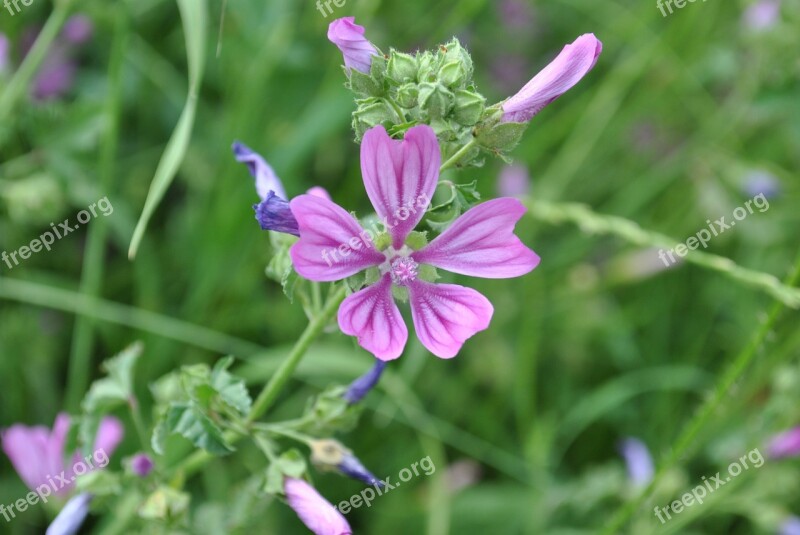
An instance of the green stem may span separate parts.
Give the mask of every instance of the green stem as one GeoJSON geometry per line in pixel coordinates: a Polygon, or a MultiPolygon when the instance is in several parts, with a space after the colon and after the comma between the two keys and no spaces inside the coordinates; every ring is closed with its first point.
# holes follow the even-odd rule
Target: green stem
{"type": "MultiPolygon", "coordinates": [[[[723,373],[718,382],[713,396],[707,399],[700,407],[694,416],[684,428],[664,463],[660,467],[650,484],[633,500],[629,502],[616,513],[601,535],[613,535],[621,532],[622,528],[649,497],[661,480],[664,474],[671,470],[686,453],[695,440],[700,431],[708,422],[726,398],[734,384],[738,381],[747,369],[774,325],[783,309],[783,303],[777,302],[772,307],[767,319],[756,331],[749,343],[723,373]]],[[[800,278],[800,254],[795,263],[793,271],[787,280],[789,286],[796,284],[800,278]]]]}
{"type": "Polygon", "coordinates": [[[387,102],[393,109],[398,117],[398,124],[402,124],[406,122],[405,116],[403,112],[399,106],[393,99],[389,98],[384,98],[385,102],[387,102]]]}
{"type": "Polygon", "coordinates": [[[143,421],[138,400],[132,399],[129,403],[130,414],[142,446],[143,450],[149,452],[151,449],[150,443],[148,439],[148,433],[143,421]]]}
{"type": "Polygon", "coordinates": [[[73,0],[56,1],[53,10],[30,51],[0,97],[0,123],[6,123],[8,114],[16,107],[18,100],[22,97],[46,56],[49,49],[59,33],[69,14],[73,0]]]}
{"type": "Polygon", "coordinates": [[[246,421],[251,424],[269,410],[301,361],[306,352],[315,339],[321,334],[324,328],[335,314],[346,295],[346,289],[343,285],[328,301],[321,313],[311,321],[294,346],[291,352],[264,388],[255,401],[246,421]]]}
{"type": "Polygon", "coordinates": [[[459,150],[451,157],[447,161],[443,163],[440,169],[440,172],[452,167],[458,163],[460,159],[466,155],[469,151],[477,145],[477,139],[473,138],[470,142],[465,145],[459,150]]]}
{"type": "MultiPolygon", "coordinates": [[[[257,398],[246,420],[246,424],[252,424],[266,412],[270,409],[275,400],[291,377],[296,368],[315,339],[320,335],[327,324],[334,316],[346,294],[346,289],[342,286],[334,291],[329,298],[322,312],[310,322],[292,349],[289,355],[264,388],[257,398]]],[[[203,450],[198,450],[176,466],[172,471],[182,477],[187,477],[199,470],[214,457],[203,450]]],[[[232,445],[242,439],[243,435],[228,431],[225,435],[226,440],[232,445]]]]}

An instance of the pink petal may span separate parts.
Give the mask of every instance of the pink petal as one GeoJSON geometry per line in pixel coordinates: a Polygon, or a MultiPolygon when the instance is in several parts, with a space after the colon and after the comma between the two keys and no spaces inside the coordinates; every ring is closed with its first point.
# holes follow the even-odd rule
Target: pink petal
{"type": "Polygon", "coordinates": [[[377,49],[364,36],[365,30],[363,26],[355,24],[354,17],[346,17],[334,20],[329,26],[328,33],[328,39],[339,48],[344,57],[345,65],[348,71],[352,68],[364,73],[369,73],[373,56],[378,54],[377,49]]]}
{"type": "Polygon", "coordinates": [[[307,194],[331,200],[330,194],[328,193],[326,189],[319,186],[314,186],[306,192],[307,194]]]}
{"type": "Polygon", "coordinates": [[[46,483],[49,476],[55,475],[50,470],[50,464],[47,458],[47,446],[51,432],[45,426],[29,427],[17,424],[2,432],[2,447],[20,477],[29,489],[33,490],[38,486],[46,483]]]}
{"type": "Polygon", "coordinates": [[[361,148],[361,163],[363,179],[367,193],[377,213],[389,230],[395,248],[401,248],[408,234],[420,221],[433,196],[438,180],[441,155],[437,138],[432,128],[426,125],[419,125],[408,130],[403,141],[392,140],[382,126],[376,126],[365,133],[361,148]]]}
{"type": "Polygon", "coordinates": [[[343,279],[359,272],[369,267],[378,265],[385,260],[385,256],[374,248],[371,232],[363,230],[353,216],[331,201],[322,197],[306,194],[294,198],[290,203],[291,210],[299,225],[300,240],[291,247],[290,254],[295,270],[304,278],[316,281],[333,281],[343,279]]]}
{"type": "Polygon", "coordinates": [[[415,262],[430,264],[455,273],[486,278],[506,278],[524,275],[532,270],[539,264],[540,258],[514,235],[514,226],[526,211],[524,206],[519,200],[510,198],[501,198],[485,202],[472,208],[462,215],[444,232],[423,249],[413,254],[415,262]]]}
{"type": "Polygon", "coordinates": [[[546,67],[531,80],[516,94],[503,103],[503,122],[527,122],[542,109],[575,85],[593,68],[602,50],[602,43],[592,34],[584,34],[571,44],[565,46],[561,53],[546,67]]]}
{"type": "Polygon", "coordinates": [[[111,456],[122,440],[124,435],[124,428],[121,422],[117,418],[111,417],[106,417],[101,420],[95,442],[95,451],[103,450],[107,456],[111,456]]]}
{"type": "Polygon", "coordinates": [[[343,515],[337,510],[310,485],[302,479],[286,478],[284,484],[284,488],[289,506],[294,510],[305,525],[316,535],[352,535],[352,530],[343,515]]]}
{"type": "Polygon", "coordinates": [[[440,358],[451,358],[456,355],[466,340],[478,332],[487,328],[493,315],[493,308],[490,302],[481,294],[475,290],[457,285],[445,284],[435,284],[417,280],[408,285],[413,319],[418,338],[429,351],[440,358]]]}
{"type": "Polygon", "coordinates": [[[408,338],[408,330],[391,293],[391,277],[386,273],[379,281],[347,297],[340,306],[338,313],[338,320],[340,328],[345,334],[358,337],[358,344],[369,351],[379,359],[386,361],[398,358],[402,353],[408,338]]]}

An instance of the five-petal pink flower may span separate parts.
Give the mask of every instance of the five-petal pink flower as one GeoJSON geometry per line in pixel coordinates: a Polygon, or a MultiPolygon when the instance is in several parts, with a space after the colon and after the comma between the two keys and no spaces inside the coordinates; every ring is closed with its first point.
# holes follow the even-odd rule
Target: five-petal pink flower
{"type": "Polygon", "coordinates": [[[438,180],[441,156],[436,134],[428,125],[420,125],[408,130],[403,141],[392,140],[381,125],[365,133],[361,148],[361,168],[366,191],[378,216],[387,224],[391,245],[381,252],[372,242],[358,241],[365,232],[354,217],[332,201],[304,194],[292,200],[290,206],[299,226],[300,240],[289,250],[295,269],[302,277],[317,281],[333,281],[343,279],[372,267],[378,267],[380,275],[376,282],[347,297],[339,308],[338,321],[343,333],[357,337],[360,345],[383,361],[401,356],[408,338],[407,328],[392,295],[392,285],[407,289],[417,336],[426,348],[442,359],[454,357],[468,338],[488,327],[493,313],[492,304],[479,292],[459,285],[434,283],[420,278],[420,265],[425,264],[455,273],[486,278],[505,278],[525,275],[538,265],[540,258],[514,235],[515,224],[526,211],[521,202],[510,198],[494,199],[471,208],[428,245],[416,251],[404,242],[424,215],[424,208],[416,208],[415,199],[432,199],[438,180]],[[344,244],[346,252],[330,262],[330,252],[339,250],[344,244]]]}
{"type": "Polygon", "coordinates": [[[503,122],[527,122],[549,104],[575,85],[594,67],[602,50],[602,43],[592,34],[584,34],[570,44],[565,46],[561,53],[555,59],[524,86],[518,93],[511,97],[502,104],[504,114],[502,118],[503,122]]]}

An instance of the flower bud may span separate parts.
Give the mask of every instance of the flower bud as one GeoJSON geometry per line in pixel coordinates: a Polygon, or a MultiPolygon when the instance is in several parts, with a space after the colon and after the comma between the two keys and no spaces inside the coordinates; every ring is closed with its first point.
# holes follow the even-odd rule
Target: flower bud
{"type": "Polygon", "coordinates": [[[419,90],[416,84],[412,83],[407,83],[400,87],[397,92],[396,99],[396,103],[403,108],[409,109],[413,108],[417,105],[419,93],[419,90]]]}
{"type": "Polygon", "coordinates": [[[478,93],[465,90],[458,90],[455,94],[455,108],[453,114],[455,120],[460,124],[467,126],[472,126],[478,123],[484,112],[486,99],[478,93]]]}
{"type": "Polygon", "coordinates": [[[147,477],[151,472],[154,466],[152,459],[147,454],[139,453],[130,459],[130,467],[132,472],[137,476],[143,478],[147,477]]]}
{"type": "Polygon", "coordinates": [[[373,475],[370,471],[365,468],[358,458],[353,455],[352,451],[343,446],[340,442],[332,439],[314,440],[310,444],[312,453],[311,460],[320,469],[325,470],[338,471],[344,475],[363,482],[369,485],[381,485],[380,480],[373,475]]]}
{"type": "Polygon", "coordinates": [[[270,230],[299,236],[299,227],[296,219],[292,213],[288,202],[277,196],[273,191],[269,191],[266,199],[258,204],[254,205],[257,219],[263,230],[270,230]]]}
{"type": "Polygon", "coordinates": [[[84,493],[75,496],[69,500],[54,520],[46,530],[46,535],[74,535],[79,531],[89,512],[90,504],[93,498],[92,494],[84,493]]]}
{"type": "Polygon", "coordinates": [[[426,112],[429,119],[441,118],[445,117],[453,107],[454,101],[454,94],[441,84],[429,83],[426,82],[419,84],[419,104],[422,111],[426,112]]]}
{"type": "Polygon", "coordinates": [[[387,73],[390,78],[398,84],[410,82],[415,82],[417,77],[418,69],[417,59],[411,55],[392,50],[388,62],[387,73]]]}
{"type": "Polygon", "coordinates": [[[377,359],[375,365],[366,373],[351,383],[346,391],[343,395],[344,399],[351,405],[359,402],[373,389],[378,382],[386,366],[386,362],[377,359]]]}
{"type": "Polygon", "coordinates": [[[392,123],[396,118],[394,112],[386,102],[380,99],[374,98],[370,98],[357,101],[359,107],[353,114],[353,128],[356,133],[357,139],[360,139],[367,130],[375,126],[385,123],[392,123]]]}

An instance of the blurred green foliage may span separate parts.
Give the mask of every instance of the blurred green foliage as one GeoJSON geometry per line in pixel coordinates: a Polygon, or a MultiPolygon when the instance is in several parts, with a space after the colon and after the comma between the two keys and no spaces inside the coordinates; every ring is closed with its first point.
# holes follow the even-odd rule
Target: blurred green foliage
{"type": "MultiPolygon", "coordinates": [[[[344,87],[340,54],[324,37],[332,17],[354,15],[383,50],[432,48],[456,35],[473,55],[477,85],[490,104],[509,96],[579,34],[593,31],[605,44],[598,65],[578,86],[538,115],[511,156],[531,169],[533,199],[578,202],[682,241],[754,196],[745,190],[750,172],[766,169],[781,185],[769,208],[710,242],[709,251],[782,279],[797,255],[800,151],[800,1],[784,0],[777,25],[761,33],[746,28],[741,19],[750,1],[695,2],[664,18],[654,3],[629,0],[559,0],[531,3],[509,17],[507,1],[350,0],[325,19],[310,1],[210,1],[203,79],[186,157],[152,217],[134,262],[127,259],[131,237],[167,141],[179,120],[189,89],[185,36],[177,3],[160,0],[116,1],[86,0],[75,6],[96,24],[92,42],[81,51],[77,83],[66,98],[39,104],[24,97],[0,126],[0,250],[12,251],[106,195],[115,209],[13,269],[0,264],[0,425],[51,423],[57,411],[75,409],[84,392],[67,393],[68,361],[77,358],[89,378],[101,377],[100,361],[140,339],[144,344],[135,390],[146,404],[149,383],[178,366],[213,362],[228,352],[247,362],[235,371],[255,387],[267,381],[305,325],[305,317],[263,273],[270,258],[269,240],[253,219],[253,181],[229,154],[234,138],[265,154],[293,196],[320,184],[342,205],[368,212],[350,120],[352,97],[344,87]],[[92,231],[101,247],[88,245],[92,231]]],[[[348,515],[356,533],[572,534],[597,532],[634,493],[616,449],[622,437],[637,436],[661,459],[772,306],[770,298],[714,272],[684,264],[665,270],[654,252],[571,226],[554,227],[531,218],[521,222],[518,235],[544,259],[540,267],[524,279],[469,282],[496,305],[492,327],[469,341],[455,361],[438,361],[414,342],[387,374],[355,431],[341,438],[378,475],[391,475],[430,454],[438,469],[348,515]]],[[[770,533],[797,508],[799,461],[768,461],[661,527],[653,513],[774,434],[800,421],[797,311],[787,311],[772,327],[754,360],[677,465],[668,471],[625,533],[770,533]]],[[[213,462],[190,482],[195,533],[304,533],[290,509],[260,497],[250,476],[264,467],[256,448],[243,446],[236,456],[213,462]],[[220,519],[229,508],[243,519],[235,532],[220,519]]],[[[311,349],[275,418],[299,415],[308,397],[332,383],[346,383],[368,369],[370,357],[344,336],[332,333],[311,349]]],[[[0,12],[0,28],[18,45],[25,29],[43,24],[51,4],[39,1],[15,16],[0,12]]],[[[462,184],[476,180],[484,199],[494,197],[501,161],[489,161],[485,167],[447,175],[462,184]]],[[[333,503],[350,498],[361,486],[334,475],[319,474],[314,483],[333,503]]],[[[43,532],[47,509],[33,508],[0,530],[15,535],[43,532]]],[[[5,457],[0,460],[0,503],[10,503],[27,492],[5,457]]],[[[138,450],[134,426],[126,420],[128,435],[114,462],[138,450]]],[[[107,519],[92,519],[86,532],[109,533],[107,519]]]]}

